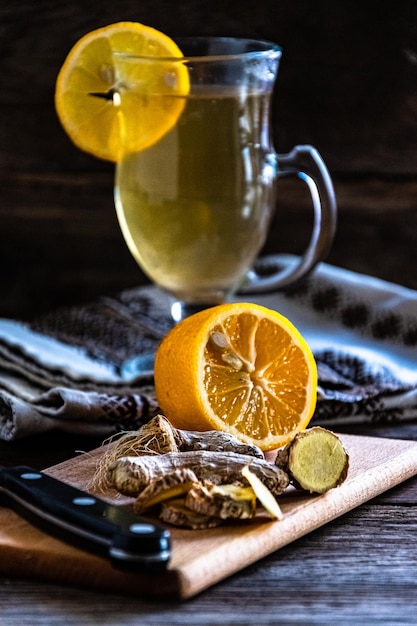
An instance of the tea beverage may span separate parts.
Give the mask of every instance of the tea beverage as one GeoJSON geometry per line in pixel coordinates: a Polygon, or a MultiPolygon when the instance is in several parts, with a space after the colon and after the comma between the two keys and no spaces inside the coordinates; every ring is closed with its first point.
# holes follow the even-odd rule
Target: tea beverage
{"type": "MultiPolygon", "coordinates": [[[[164,59],[118,55],[116,61],[121,70],[129,65],[126,75],[136,79],[121,87],[130,98],[137,99],[137,128],[145,129],[140,117],[145,97],[147,107],[163,115],[164,110],[179,112],[172,125],[159,139],[140,151],[134,151],[127,145],[116,167],[115,202],[120,226],[131,253],[151,280],[170,294],[173,300],[171,311],[175,322],[200,308],[225,301],[239,289],[261,292],[287,286],[307,273],[326,255],[333,238],[336,216],[336,207],[331,179],[321,157],[312,146],[296,146],[289,154],[277,155],[271,141],[271,101],[281,55],[280,47],[270,42],[232,38],[201,37],[178,40],[183,57],[164,59]],[[283,272],[278,271],[270,276],[260,276],[253,269],[253,264],[266,239],[275,204],[276,183],[281,175],[297,175],[309,188],[315,215],[311,241],[298,263],[283,272]],[[141,77],[155,68],[158,63],[157,77],[163,77],[151,91],[141,91],[141,77]],[[182,83],[176,82],[176,76],[182,76],[182,83]]],[[[131,139],[135,120],[129,119],[131,126],[125,137],[131,139]]]]}
{"type": "Polygon", "coordinates": [[[187,96],[185,107],[175,127],[159,141],[145,150],[128,156],[118,164],[116,180],[116,207],[122,231],[133,256],[152,280],[180,299],[207,302],[219,302],[242,281],[264,243],[274,204],[274,179],[276,175],[276,157],[271,149],[267,127],[269,92],[248,92],[242,87],[200,86],[187,96]]]}

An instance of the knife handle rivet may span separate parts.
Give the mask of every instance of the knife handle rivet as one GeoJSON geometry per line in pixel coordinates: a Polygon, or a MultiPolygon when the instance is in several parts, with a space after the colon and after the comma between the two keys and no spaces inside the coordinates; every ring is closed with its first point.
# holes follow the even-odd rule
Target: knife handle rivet
{"type": "Polygon", "coordinates": [[[77,497],[72,500],[72,503],[79,506],[91,506],[95,504],[96,503],[96,499],[92,497],[77,497]]]}
{"type": "Polygon", "coordinates": [[[145,524],[141,523],[143,524],[131,524],[129,528],[130,532],[137,534],[148,534],[153,533],[156,529],[154,528],[156,527],[151,524],[145,524]]]}
{"type": "Polygon", "coordinates": [[[26,472],[21,474],[21,478],[27,480],[37,480],[42,478],[42,476],[40,473],[32,472],[26,472]]]}

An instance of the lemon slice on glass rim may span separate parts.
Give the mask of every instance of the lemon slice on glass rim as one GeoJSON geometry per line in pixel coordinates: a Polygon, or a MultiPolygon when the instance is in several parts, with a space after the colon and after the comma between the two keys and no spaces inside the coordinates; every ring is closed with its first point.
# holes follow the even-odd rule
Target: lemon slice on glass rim
{"type": "Polygon", "coordinates": [[[183,56],[176,43],[166,35],[155,29],[136,22],[119,22],[90,32],[80,39],[69,52],[58,74],[55,92],[55,107],[62,126],[75,145],[81,149],[101,159],[117,162],[127,153],[140,151],[154,144],[176,124],[183,110],[189,90],[189,78],[187,66],[181,60],[183,56]]]}

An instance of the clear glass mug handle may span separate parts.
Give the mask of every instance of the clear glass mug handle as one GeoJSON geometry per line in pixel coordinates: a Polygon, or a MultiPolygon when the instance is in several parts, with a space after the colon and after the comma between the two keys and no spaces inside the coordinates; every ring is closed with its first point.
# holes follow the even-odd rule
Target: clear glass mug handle
{"type": "Polygon", "coordinates": [[[317,264],[326,257],[330,249],[335,233],[337,218],[337,206],[332,181],[326,166],[318,151],[311,145],[297,145],[288,154],[278,155],[279,177],[290,174],[296,175],[307,184],[312,198],[314,213],[313,231],[308,246],[296,265],[267,276],[260,276],[254,269],[250,270],[243,285],[239,291],[245,293],[256,293],[272,291],[289,286],[308,274],[317,264]]]}

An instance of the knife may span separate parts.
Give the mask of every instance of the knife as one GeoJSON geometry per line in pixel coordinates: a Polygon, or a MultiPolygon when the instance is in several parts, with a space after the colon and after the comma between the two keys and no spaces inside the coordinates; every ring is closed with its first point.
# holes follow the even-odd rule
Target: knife
{"type": "Polygon", "coordinates": [[[159,571],[165,568],[171,556],[171,537],[169,531],[120,507],[115,506],[95,496],[67,484],[31,467],[21,466],[6,468],[0,466],[0,499],[30,522],[63,540],[98,554],[105,555],[115,567],[132,570],[159,571]]]}

